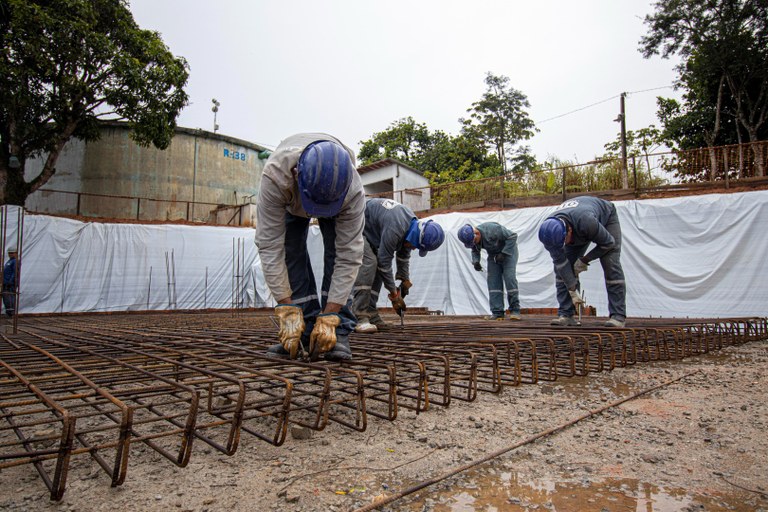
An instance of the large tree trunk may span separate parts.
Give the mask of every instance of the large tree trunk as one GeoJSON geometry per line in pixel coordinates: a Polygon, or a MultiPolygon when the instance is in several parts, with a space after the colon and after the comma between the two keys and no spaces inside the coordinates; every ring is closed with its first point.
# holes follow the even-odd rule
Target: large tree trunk
{"type": "Polygon", "coordinates": [[[748,133],[750,138],[752,152],[754,157],[755,167],[755,175],[760,177],[765,176],[765,162],[763,148],[765,144],[760,144],[758,140],[757,129],[748,129],[748,133]]]}

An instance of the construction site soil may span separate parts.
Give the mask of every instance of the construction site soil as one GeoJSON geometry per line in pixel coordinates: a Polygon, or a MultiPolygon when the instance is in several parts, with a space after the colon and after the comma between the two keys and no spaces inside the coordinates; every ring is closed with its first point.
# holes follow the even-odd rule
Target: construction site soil
{"type": "MultiPolygon", "coordinates": [[[[0,510],[59,511],[357,511],[378,509],[392,511],[768,511],[768,343],[762,334],[697,349],[666,349],[639,355],[584,359],[584,351],[576,353],[573,377],[538,351],[538,363],[530,360],[530,353],[515,356],[522,369],[519,384],[503,364],[500,383],[484,382],[482,370],[478,370],[476,397],[460,383],[473,377],[460,372],[479,345],[467,340],[467,352],[434,349],[435,358],[450,362],[453,382],[447,389],[428,371],[429,397],[411,393],[405,377],[395,412],[375,399],[377,385],[365,382],[367,409],[352,405],[337,415],[331,402],[330,421],[307,426],[288,422],[284,441],[279,446],[243,431],[231,456],[195,436],[184,468],[168,460],[143,439],[131,441],[123,483],[115,486],[106,471],[85,452],[69,458],[65,493],[56,501],[31,463],[0,466],[0,510]]],[[[57,353],[53,347],[112,339],[125,356],[113,356],[140,367],[139,352],[125,340],[142,338],[142,355],[162,336],[166,343],[183,339],[196,358],[205,339],[245,342],[259,336],[260,347],[275,341],[274,328],[262,313],[220,313],[21,318],[18,335],[4,329],[2,361],[24,366],[10,355],[27,350],[27,342],[57,353]]],[[[547,317],[524,316],[523,322],[484,322],[476,318],[410,315],[405,328],[377,334],[377,339],[401,344],[398,371],[413,359],[402,333],[443,332],[446,348],[454,332],[458,341],[484,335],[515,337],[515,332],[546,331],[547,317]]],[[[360,360],[377,345],[356,334],[352,338],[352,349],[360,360]]],[[[580,332],[599,333],[600,319],[585,319],[584,326],[567,332],[575,340],[580,332]]],[[[49,425],[38,425],[26,433],[29,438],[56,438],[49,425]]],[[[6,395],[0,395],[0,414],[8,421],[10,409],[23,410],[6,395]]],[[[3,451],[12,430],[4,426],[0,443],[0,464],[13,460],[3,451]]],[[[103,370],[81,373],[95,382],[103,370]]],[[[644,325],[648,320],[630,319],[628,327],[644,325]]],[[[0,389],[12,379],[7,372],[0,377],[0,389]]],[[[292,373],[294,389],[300,389],[298,373],[292,373]]],[[[84,428],[95,416],[78,420],[84,428]]],[[[432,360],[421,354],[424,367],[432,360]]],[[[298,419],[303,411],[290,411],[298,419]]],[[[214,399],[230,401],[224,394],[214,399]]],[[[23,415],[12,418],[23,424],[23,415]]]]}

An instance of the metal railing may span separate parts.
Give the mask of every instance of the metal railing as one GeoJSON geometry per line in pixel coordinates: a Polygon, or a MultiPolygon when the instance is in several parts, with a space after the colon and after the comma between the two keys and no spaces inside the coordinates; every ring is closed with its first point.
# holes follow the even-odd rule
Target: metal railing
{"type": "Polygon", "coordinates": [[[755,185],[768,184],[765,167],[768,160],[768,140],[754,143],[706,148],[684,151],[670,151],[629,156],[627,163],[626,188],[622,160],[618,158],[563,165],[547,165],[538,169],[488,178],[375,194],[370,197],[388,197],[404,203],[406,196],[416,193],[430,198],[430,209],[447,209],[465,207],[496,205],[503,207],[521,203],[526,198],[557,195],[590,194],[607,191],[638,195],[646,193],[685,188],[729,187],[741,184],[755,185]]]}
{"type": "MultiPolygon", "coordinates": [[[[762,185],[766,177],[766,166],[768,162],[768,140],[759,142],[682,151],[670,151],[628,156],[625,177],[622,160],[618,158],[563,165],[549,164],[533,170],[482,179],[372,194],[367,197],[386,197],[411,206],[417,211],[496,205],[503,208],[515,204],[525,204],[525,199],[556,195],[592,194],[603,191],[616,191],[639,196],[644,193],[683,188],[731,187],[739,184],[762,185]]],[[[222,206],[236,208],[244,205],[224,204],[41,189],[35,196],[31,196],[27,206],[30,211],[50,214],[152,221],[172,221],[209,222],[209,213],[222,206]]]]}
{"type": "Polygon", "coordinates": [[[175,221],[208,222],[211,211],[221,207],[236,207],[242,205],[149,198],[145,197],[102,194],[46,189],[40,189],[37,196],[31,196],[27,203],[27,208],[30,212],[89,217],[124,219],[143,221],[175,221]]]}

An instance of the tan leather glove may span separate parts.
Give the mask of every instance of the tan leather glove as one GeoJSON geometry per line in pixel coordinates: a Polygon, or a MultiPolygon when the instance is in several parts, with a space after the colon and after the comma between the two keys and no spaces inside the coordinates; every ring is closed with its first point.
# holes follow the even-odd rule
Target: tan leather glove
{"type": "Polygon", "coordinates": [[[409,291],[412,286],[412,282],[410,280],[406,279],[402,280],[399,288],[400,294],[403,299],[408,295],[409,291]]]}
{"type": "Polygon", "coordinates": [[[578,258],[575,262],[573,266],[573,271],[575,276],[578,277],[579,274],[587,270],[589,264],[585,262],[582,258],[578,258]]]}
{"type": "Polygon", "coordinates": [[[573,290],[569,290],[569,293],[572,300],[574,306],[577,307],[585,304],[585,302],[582,296],[579,291],[580,290],[575,289],[573,290]]]}
{"type": "Polygon", "coordinates": [[[310,336],[310,353],[314,355],[318,355],[332,350],[336,344],[336,328],[341,324],[341,317],[335,313],[322,314],[317,316],[314,327],[310,336]]]}
{"type": "Polygon", "coordinates": [[[388,297],[391,300],[393,308],[397,314],[400,314],[400,311],[404,311],[406,309],[406,305],[403,299],[400,295],[399,291],[396,291],[389,294],[388,297]]]}
{"type": "Polygon", "coordinates": [[[278,337],[285,350],[289,352],[291,360],[296,358],[301,341],[301,336],[305,328],[305,323],[303,317],[303,311],[301,307],[293,304],[280,304],[275,307],[275,313],[279,320],[279,330],[278,337]]]}

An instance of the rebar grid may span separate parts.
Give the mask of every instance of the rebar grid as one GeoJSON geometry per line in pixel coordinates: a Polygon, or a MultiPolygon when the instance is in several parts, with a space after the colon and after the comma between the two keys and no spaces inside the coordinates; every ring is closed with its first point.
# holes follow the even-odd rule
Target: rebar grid
{"type": "Polygon", "coordinates": [[[94,317],[23,318],[17,335],[0,335],[0,470],[31,463],[56,501],[64,494],[71,456],[89,455],[109,476],[113,487],[125,481],[131,445],[141,442],[180,468],[189,464],[195,438],[229,456],[237,452],[242,431],[279,447],[285,440],[289,423],[319,431],[330,422],[361,432],[367,428],[367,414],[393,421],[402,407],[420,414],[433,405],[448,407],[452,398],[473,402],[479,391],[498,393],[509,387],[605,371],[649,361],[674,360],[768,337],[767,318],[685,319],[630,319],[631,328],[603,328],[601,319],[586,317],[581,327],[551,327],[546,319],[527,315],[523,321],[488,322],[470,318],[416,320],[378,333],[351,335],[354,360],[341,363],[289,361],[266,356],[266,348],[276,342],[276,330],[269,317],[253,313],[226,316],[213,314],[117,315],[94,317]]]}

